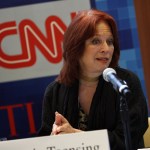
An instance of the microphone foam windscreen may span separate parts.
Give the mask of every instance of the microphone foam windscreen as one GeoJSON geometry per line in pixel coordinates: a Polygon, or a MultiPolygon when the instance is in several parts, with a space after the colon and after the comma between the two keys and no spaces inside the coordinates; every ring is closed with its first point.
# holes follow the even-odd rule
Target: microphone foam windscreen
{"type": "Polygon", "coordinates": [[[116,71],[112,68],[106,68],[103,72],[103,77],[105,81],[109,82],[108,77],[109,74],[112,73],[116,74],[116,71]]]}

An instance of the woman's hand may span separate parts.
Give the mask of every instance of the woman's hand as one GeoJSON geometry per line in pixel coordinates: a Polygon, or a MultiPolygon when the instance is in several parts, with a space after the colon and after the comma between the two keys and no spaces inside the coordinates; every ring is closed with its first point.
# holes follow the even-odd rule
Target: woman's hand
{"type": "Polygon", "coordinates": [[[55,112],[55,122],[54,122],[52,131],[51,135],[64,134],[69,133],[73,133],[80,132],[82,131],[74,128],[73,128],[64,116],[57,112],[55,112]]]}

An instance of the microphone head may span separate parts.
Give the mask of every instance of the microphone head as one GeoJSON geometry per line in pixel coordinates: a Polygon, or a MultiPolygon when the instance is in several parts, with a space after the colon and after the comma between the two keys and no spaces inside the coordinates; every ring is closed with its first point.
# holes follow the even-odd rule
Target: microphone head
{"type": "Polygon", "coordinates": [[[109,82],[108,77],[108,75],[114,73],[112,74],[116,74],[116,71],[112,68],[106,68],[103,72],[103,77],[105,81],[109,82]]]}

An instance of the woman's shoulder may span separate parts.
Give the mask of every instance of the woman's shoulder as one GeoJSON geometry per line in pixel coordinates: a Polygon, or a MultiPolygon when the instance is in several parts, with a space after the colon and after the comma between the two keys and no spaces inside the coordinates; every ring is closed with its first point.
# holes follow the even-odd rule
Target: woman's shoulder
{"type": "Polygon", "coordinates": [[[60,83],[54,80],[55,81],[53,81],[47,85],[45,92],[46,96],[48,93],[52,93],[52,91],[56,91],[56,88],[57,90],[60,85],[60,83]]]}
{"type": "Polygon", "coordinates": [[[124,68],[118,67],[115,68],[115,69],[118,75],[119,76],[125,78],[129,77],[130,78],[138,78],[136,74],[132,71],[124,68]]]}
{"type": "Polygon", "coordinates": [[[133,71],[119,67],[118,67],[114,70],[116,70],[118,77],[125,81],[131,86],[134,86],[132,85],[137,86],[141,85],[140,79],[139,78],[133,71]]]}
{"type": "Polygon", "coordinates": [[[48,84],[47,89],[50,89],[55,87],[59,85],[59,83],[58,82],[54,80],[53,82],[52,80],[52,82],[48,84]]]}
{"type": "Polygon", "coordinates": [[[58,82],[58,81],[55,80],[51,82],[51,84],[50,82],[46,88],[45,92],[46,94],[49,93],[56,93],[54,92],[59,93],[57,92],[61,89],[62,92],[63,90],[68,89],[66,88],[68,87],[63,84],[58,82]]]}

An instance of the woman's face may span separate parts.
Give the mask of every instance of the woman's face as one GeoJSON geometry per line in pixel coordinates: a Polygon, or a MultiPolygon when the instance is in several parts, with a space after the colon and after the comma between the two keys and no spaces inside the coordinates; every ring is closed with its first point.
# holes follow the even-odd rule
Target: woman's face
{"type": "Polygon", "coordinates": [[[100,75],[103,71],[104,69],[108,67],[112,59],[113,54],[114,50],[113,40],[113,36],[111,32],[109,25],[105,22],[102,21],[98,23],[96,27],[96,31],[94,36],[90,38],[85,41],[85,47],[84,52],[80,59],[80,64],[81,72],[83,75],[92,76],[96,76],[100,75]]]}

